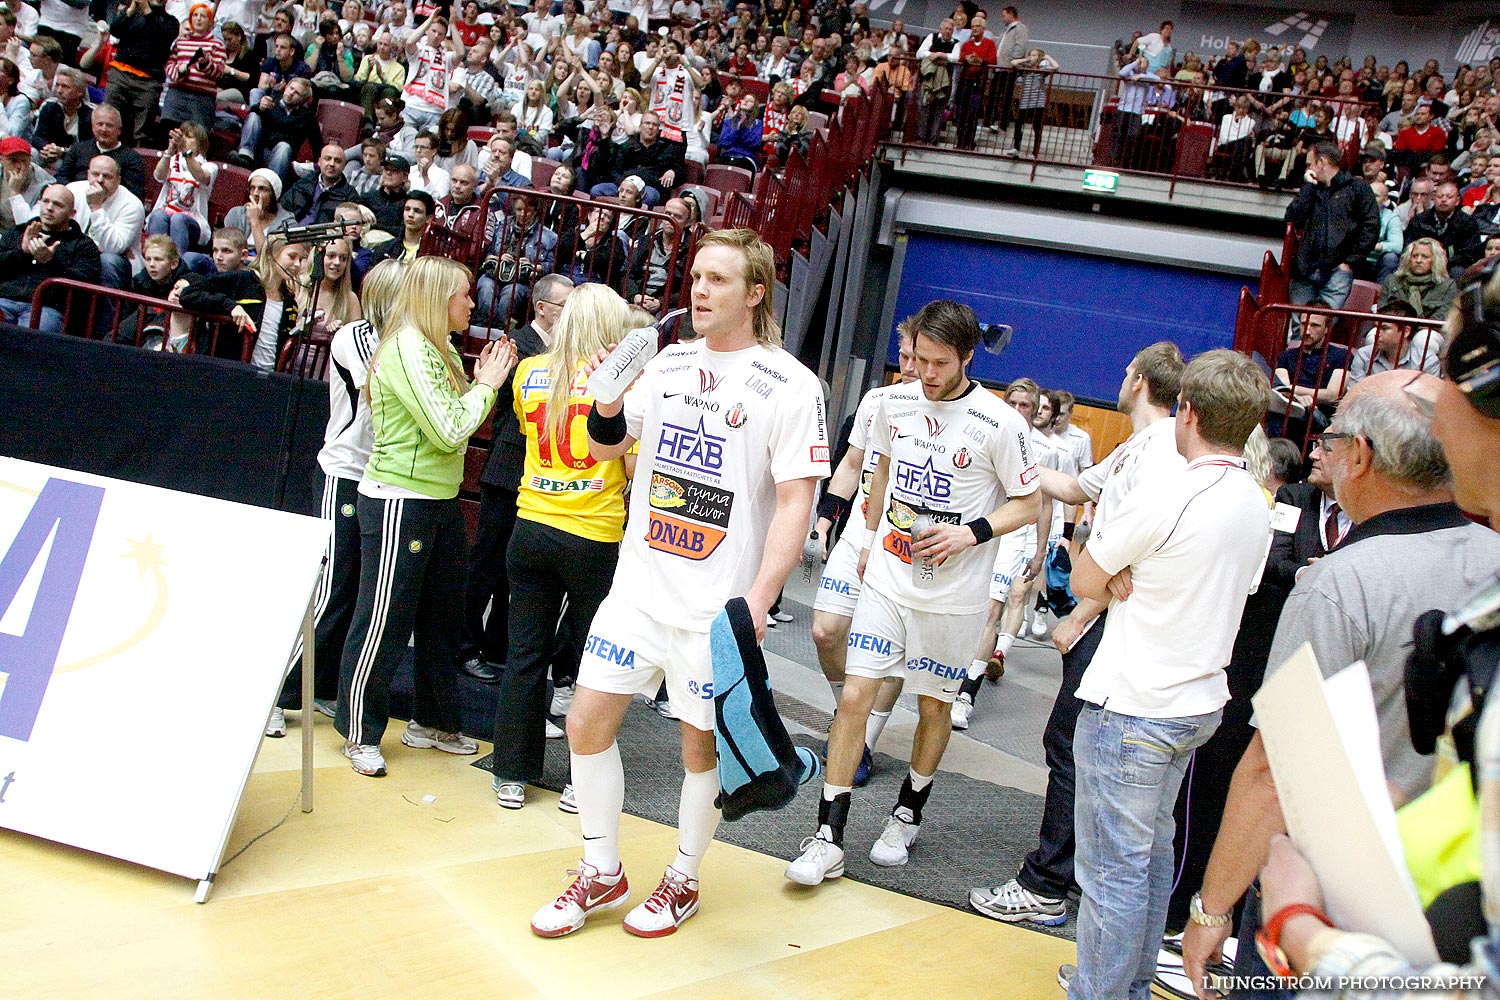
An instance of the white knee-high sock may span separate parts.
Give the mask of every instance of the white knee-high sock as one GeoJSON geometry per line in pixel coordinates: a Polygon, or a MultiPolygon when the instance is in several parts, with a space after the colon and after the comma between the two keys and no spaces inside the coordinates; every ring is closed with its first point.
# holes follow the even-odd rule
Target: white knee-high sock
{"type": "Polygon", "coordinates": [[[612,743],[605,751],[590,755],[570,754],[572,774],[584,843],[584,861],[604,874],[613,874],[620,870],[619,833],[623,805],[624,783],[623,765],[617,743],[612,743]]]}
{"type": "Polygon", "coordinates": [[[1000,652],[1003,656],[1008,656],[1017,636],[1006,633],[1000,633],[997,638],[996,650],[1000,652]]]}
{"type": "Polygon", "coordinates": [[[890,711],[884,712],[872,710],[867,720],[865,745],[873,753],[891,715],[890,711]]]}
{"type": "Polygon", "coordinates": [[[713,838],[721,818],[721,811],[714,805],[720,787],[716,768],[701,772],[685,772],[679,801],[679,847],[672,867],[692,878],[697,878],[703,857],[713,838]]]}

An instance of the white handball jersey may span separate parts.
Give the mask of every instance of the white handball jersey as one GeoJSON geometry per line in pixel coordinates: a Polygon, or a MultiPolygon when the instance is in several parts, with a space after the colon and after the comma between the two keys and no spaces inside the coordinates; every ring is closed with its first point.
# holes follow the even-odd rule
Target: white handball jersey
{"type": "Polygon", "coordinates": [[[1095,464],[1093,456],[1093,442],[1088,432],[1070,424],[1064,436],[1074,455],[1075,461],[1080,471],[1086,470],[1095,464]]]}
{"type": "Polygon", "coordinates": [[[362,391],[368,377],[369,363],[379,344],[380,335],[367,320],[358,320],[342,326],[335,334],[330,345],[331,368],[329,380],[330,414],[325,433],[325,443],[318,456],[320,466],[326,475],[358,481],[362,479],[373,449],[373,434],[370,412],[363,399],[362,391]]]}
{"type": "Polygon", "coordinates": [[[777,483],[829,475],[829,451],[821,386],[814,375],[783,349],[757,346],[734,352],[714,352],[702,340],[671,346],[656,356],[624,399],[628,433],[640,442],[624,543],[612,590],[654,620],[672,626],[706,633],[729,599],[745,594],[755,579],[776,505],[777,483]]]}
{"type": "Polygon", "coordinates": [[[917,588],[911,580],[910,530],[917,515],[927,512],[937,523],[962,524],[992,513],[1005,499],[1031,495],[1039,486],[1027,424],[1015,411],[974,381],[967,392],[956,400],[928,401],[919,382],[901,386],[882,396],[880,414],[871,429],[870,447],[890,456],[887,498],[866,571],[865,582],[902,606],[941,614],[969,614],[986,610],[994,552],[989,544],[972,547],[938,565],[932,585],[917,588]]]}
{"type": "Polygon", "coordinates": [[[888,393],[903,386],[900,382],[876,387],[867,392],[858,405],[850,433],[849,446],[863,451],[864,461],[860,472],[859,489],[859,524],[863,524],[867,515],[869,490],[882,453],[870,446],[871,429],[878,416],[880,401],[888,393]]]}
{"type": "Polygon", "coordinates": [[[1141,483],[1155,480],[1167,474],[1178,472],[1186,468],[1186,461],[1176,448],[1174,419],[1166,418],[1136,432],[1111,452],[1104,461],[1084,471],[1078,478],[1079,485],[1096,503],[1094,531],[1105,525],[1127,496],[1141,483]]]}
{"type": "MultiPolygon", "coordinates": [[[[1060,439],[1032,426],[1033,454],[1038,465],[1043,466],[1073,476],[1077,476],[1077,468],[1070,451],[1064,446],[1060,439]]],[[[1054,499],[1051,503],[1052,507],[1052,519],[1050,529],[1050,536],[1061,534],[1064,515],[1064,506],[1062,502],[1054,499]]]]}

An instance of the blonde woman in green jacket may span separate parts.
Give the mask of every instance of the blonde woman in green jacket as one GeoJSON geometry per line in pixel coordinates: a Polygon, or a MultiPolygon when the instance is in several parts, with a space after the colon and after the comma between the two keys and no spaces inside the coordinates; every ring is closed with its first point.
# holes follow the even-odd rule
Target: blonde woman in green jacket
{"type": "Polygon", "coordinates": [[[467,329],[472,308],[470,271],[454,261],[428,256],[411,263],[395,300],[366,384],[374,437],[373,453],[358,488],[357,511],[361,537],[360,593],[342,657],[336,726],[346,738],[344,753],[357,773],[378,778],[387,772],[380,745],[389,714],[389,686],[409,638],[415,632],[415,686],[412,719],[401,736],[405,746],[462,754],[475,754],[478,744],[462,735],[453,691],[467,549],[465,527],[457,502],[468,438],[492,410],[496,391],[516,364],[515,344],[502,337],[482,350],[471,385],[449,340],[450,331],[467,329]]]}

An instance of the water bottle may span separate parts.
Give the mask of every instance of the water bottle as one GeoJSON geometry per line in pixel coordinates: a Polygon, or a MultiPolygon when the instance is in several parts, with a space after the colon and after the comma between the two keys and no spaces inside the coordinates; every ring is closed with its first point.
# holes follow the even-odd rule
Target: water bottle
{"type": "MultiPolygon", "coordinates": [[[[930,587],[935,580],[935,566],[928,558],[916,556],[914,552],[911,556],[912,578],[913,584],[918,587],[930,587]]],[[[910,535],[913,546],[923,534],[934,527],[936,523],[929,513],[920,513],[915,519],[912,525],[910,535]]]]}
{"type": "Polygon", "coordinates": [[[688,311],[684,308],[667,313],[653,326],[635,328],[628,332],[605,360],[588,379],[587,391],[596,401],[611,402],[619,400],[633,381],[657,353],[659,341],[659,325],[688,311]]]}
{"type": "Polygon", "coordinates": [[[804,580],[811,583],[816,565],[821,556],[822,551],[818,532],[814,529],[809,534],[804,544],[801,562],[804,580]]]}

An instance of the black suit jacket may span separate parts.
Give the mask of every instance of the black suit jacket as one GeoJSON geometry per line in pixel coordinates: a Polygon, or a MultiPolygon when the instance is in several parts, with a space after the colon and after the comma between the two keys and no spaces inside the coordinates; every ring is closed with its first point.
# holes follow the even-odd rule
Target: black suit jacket
{"type": "Polygon", "coordinates": [[[1296,572],[1309,564],[1311,559],[1325,554],[1320,523],[1322,492],[1311,484],[1304,482],[1284,486],[1277,491],[1276,500],[1298,508],[1302,512],[1294,532],[1274,531],[1266,572],[1269,581],[1289,591],[1294,586],[1296,572]]]}
{"type": "MultiPolygon", "coordinates": [[[[497,390],[493,413],[491,452],[481,475],[481,483],[517,492],[524,469],[525,438],[519,426],[513,407],[513,372],[497,390]]],[[[517,347],[518,361],[544,353],[549,349],[529,322],[513,332],[512,337],[517,347]]]]}

